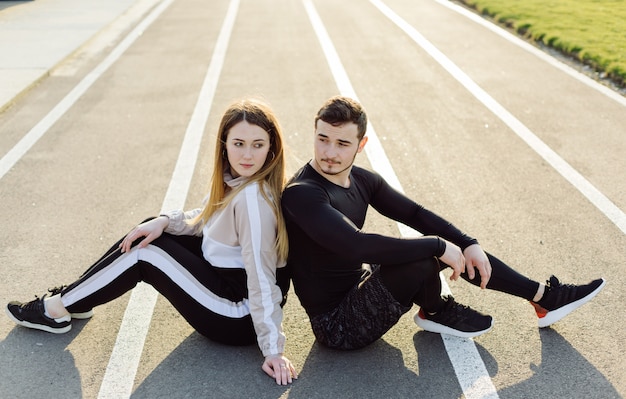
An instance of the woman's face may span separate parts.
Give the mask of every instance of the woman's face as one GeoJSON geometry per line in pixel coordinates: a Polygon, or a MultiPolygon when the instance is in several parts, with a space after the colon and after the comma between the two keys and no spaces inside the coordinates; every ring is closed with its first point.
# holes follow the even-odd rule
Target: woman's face
{"type": "Polygon", "coordinates": [[[226,146],[227,156],[233,177],[243,176],[248,177],[252,176],[262,168],[267,158],[270,147],[270,138],[268,132],[256,125],[250,124],[246,121],[242,121],[233,126],[229,131],[226,138],[226,146]]]}

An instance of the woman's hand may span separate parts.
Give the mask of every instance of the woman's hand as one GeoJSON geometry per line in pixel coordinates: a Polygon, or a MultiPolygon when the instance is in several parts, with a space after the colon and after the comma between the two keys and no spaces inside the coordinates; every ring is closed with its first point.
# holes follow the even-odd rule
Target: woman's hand
{"type": "Polygon", "coordinates": [[[265,357],[265,360],[262,366],[263,371],[271,377],[275,379],[277,384],[282,385],[287,385],[288,383],[292,383],[292,379],[297,379],[298,377],[296,370],[291,361],[281,354],[277,354],[275,355],[269,355],[265,357]]]}
{"type": "Polygon", "coordinates": [[[140,224],[130,231],[122,241],[119,247],[123,253],[130,251],[132,243],[141,237],[146,237],[136,247],[143,248],[160,236],[169,224],[169,219],[165,216],[161,216],[159,217],[140,224]]]}

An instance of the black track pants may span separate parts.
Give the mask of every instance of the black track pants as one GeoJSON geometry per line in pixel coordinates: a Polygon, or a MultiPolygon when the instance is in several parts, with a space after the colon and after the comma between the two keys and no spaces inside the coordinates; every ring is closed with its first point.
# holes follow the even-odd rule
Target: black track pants
{"type": "MultiPolygon", "coordinates": [[[[406,305],[414,303],[429,311],[437,311],[441,304],[440,296],[441,282],[438,273],[448,266],[434,258],[397,265],[385,265],[381,267],[381,278],[383,283],[399,303],[406,305]]],[[[492,267],[492,274],[487,288],[530,300],[535,296],[539,285],[540,284],[522,275],[492,255],[487,254],[492,267]]],[[[475,278],[471,281],[466,272],[460,277],[476,286],[480,286],[480,274],[476,271],[475,278]]]]}
{"type": "Polygon", "coordinates": [[[187,321],[200,333],[216,341],[233,345],[245,345],[255,343],[256,337],[250,315],[247,298],[246,275],[244,269],[222,269],[214,267],[203,258],[201,250],[202,238],[193,236],[173,236],[165,233],[145,248],[134,247],[127,253],[121,253],[117,243],[76,281],[62,291],[61,298],[64,305],[71,313],[83,312],[110,301],[122,295],[135,287],[138,282],[142,281],[151,285],[170,302],[187,321]]]}

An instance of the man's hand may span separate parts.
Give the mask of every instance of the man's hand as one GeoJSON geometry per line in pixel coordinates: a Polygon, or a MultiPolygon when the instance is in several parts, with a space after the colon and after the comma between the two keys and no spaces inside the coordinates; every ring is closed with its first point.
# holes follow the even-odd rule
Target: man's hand
{"type": "Polygon", "coordinates": [[[465,259],[466,267],[468,276],[472,281],[475,277],[475,269],[478,269],[481,279],[480,288],[485,289],[490,279],[492,271],[491,265],[486,254],[477,243],[466,248],[463,252],[465,259]]]}
{"type": "Polygon", "coordinates": [[[288,359],[281,354],[272,355],[266,356],[262,368],[270,377],[275,378],[276,383],[280,385],[286,385],[292,382],[293,377],[297,380],[298,376],[294,366],[288,359]]]}
{"type": "Polygon", "coordinates": [[[465,258],[460,248],[456,245],[446,240],[444,240],[446,244],[446,248],[444,253],[439,259],[444,263],[449,266],[453,269],[453,273],[450,278],[450,280],[456,281],[459,277],[465,270],[465,258]]]}

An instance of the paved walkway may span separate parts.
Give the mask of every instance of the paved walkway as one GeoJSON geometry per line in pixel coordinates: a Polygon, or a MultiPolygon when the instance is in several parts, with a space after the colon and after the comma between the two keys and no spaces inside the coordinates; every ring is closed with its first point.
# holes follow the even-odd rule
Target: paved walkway
{"type": "Polygon", "coordinates": [[[158,0],[110,0],[106,1],[86,0],[35,0],[31,1],[0,1],[0,111],[11,105],[14,100],[47,75],[64,60],[82,50],[88,45],[93,49],[103,48],[117,38],[125,29],[153,6],[158,0]]]}

